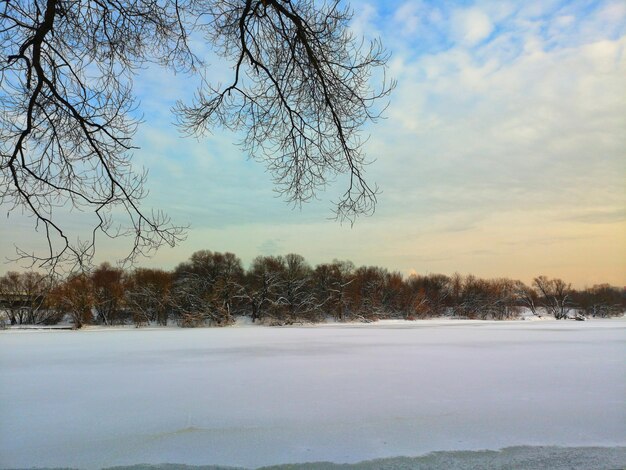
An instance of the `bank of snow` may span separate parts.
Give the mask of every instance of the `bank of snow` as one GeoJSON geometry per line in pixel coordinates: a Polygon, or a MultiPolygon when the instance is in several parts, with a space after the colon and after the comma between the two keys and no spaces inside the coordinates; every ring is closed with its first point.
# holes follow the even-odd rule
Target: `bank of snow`
{"type": "Polygon", "coordinates": [[[170,462],[200,465],[214,464],[247,467],[305,461],[352,462],[394,456],[416,456],[430,451],[496,449],[512,446],[626,446],[626,323],[625,319],[578,322],[500,322],[456,321],[394,322],[279,328],[167,329],[94,329],[83,331],[0,331],[0,467],[65,466],[84,468],[170,462]]]}

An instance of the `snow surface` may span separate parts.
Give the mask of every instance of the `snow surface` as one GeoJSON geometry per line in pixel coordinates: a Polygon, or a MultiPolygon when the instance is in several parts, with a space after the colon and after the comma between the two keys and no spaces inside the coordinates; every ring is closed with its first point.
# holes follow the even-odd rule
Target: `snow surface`
{"type": "Polygon", "coordinates": [[[87,469],[118,465],[173,463],[251,467],[284,463],[320,461],[349,462],[396,456],[417,456],[431,451],[497,449],[512,446],[592,446],[611,447],[626,446],[626,319],[613,320],[516,322],[448,321],[389,322],[280,328],[252,327],[190,329],[90,329],[83,331],[0,331],[0,467],[64,466],[87,469]]]}

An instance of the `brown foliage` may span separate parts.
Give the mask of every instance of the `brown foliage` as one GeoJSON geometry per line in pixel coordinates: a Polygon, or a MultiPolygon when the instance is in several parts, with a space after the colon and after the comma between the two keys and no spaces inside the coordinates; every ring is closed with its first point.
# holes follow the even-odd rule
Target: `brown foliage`
{"type": "Polygon", "coordinates": [[[123,315],[125,287],[123,280],[124,273],[122,269],[118,268],[114,268],[108,263],[104,263],[91,273],[91,279],[94,293],[95,309],[97,314],[96,319],[99,323],[106,325],[111,325],[117,323],[123,323],[125,319],[123,315]]]}
{"type": "Polygon", "coordinates": [[[52,290],[49,298],[50,306],[59,312],[70,315],[75,328],[80,329],[84,324],[89,324],[93,322],[93,317],[92,310],[94,306],[96,298],[91,277],[84,273],[73,275],[52,290]]]}

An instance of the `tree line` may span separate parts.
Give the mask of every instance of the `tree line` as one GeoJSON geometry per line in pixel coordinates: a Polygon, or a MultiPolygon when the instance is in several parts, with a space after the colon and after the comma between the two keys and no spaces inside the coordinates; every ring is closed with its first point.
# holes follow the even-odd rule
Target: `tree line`
{"type": "Polygon", "coordinates": [[[175,323],[184,327],[208,325],[219,326],[232,324],[237,316],[249,316],[253,322],[271,325],[284,325],[299,322],[320,322],[330,317],[337,321],[372,321],[384,318],[413,320],[448,316],[457,318],[502,320],[519,318],[524,308],[536,315],[552,315],[555,319],[618,316],[626,311],[626,292],[622,289],[605,284],[578,290],[563,280],[537,276],[530,285],[506,278],[484,279],[473,275],[413,274],[407,277],[398,272],[375,266],[356,267],[351,261],[335,261],[312,266],[300,255],[258,256],[246,270],[237,255],[201,250],[171,271],[143,268],[126,270],[104,263],[91,271],[72,274],[63,279],[54,279],[36,272],[9,272],[0,278],[0,306],[9,324],[55,324],[68,317],[76,329],[91,323],[104,325],[131,324],[138,326],[151,324],[164,325],[175,323]]]}

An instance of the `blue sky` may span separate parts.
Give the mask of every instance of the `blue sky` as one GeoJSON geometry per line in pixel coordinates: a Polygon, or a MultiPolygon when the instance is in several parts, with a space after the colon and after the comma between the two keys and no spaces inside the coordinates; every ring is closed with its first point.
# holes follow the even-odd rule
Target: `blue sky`
{"type": "MultiPolygon", "coordinates": [[[[134,164],[149,170],[147,207],[163,208],[179,224],[191,223],[187,241],[173,249],[164,249],[141,265],[171,268],[198,249],[235,252],[247,263],[258,254],[300,253],[313,263],[344,259],[410,272],[472,273],[486,277],[505,276],[527,281],[539,274],[562,277],[580,286],[604,281],[623,286],[626,282],[626,5],[623,1],[434,2],[416,1],[353,1],[355,33],[370,38],[379,37],[392,54],[388,71],[399,82],[383,121],[366,129],[372,135],[365,149],[373,162],[368,168],[368,178],[382,188],[375,216],[358,219],[353,227],[330,220],[333,196],[342,189],[340,179],[314,202],[294,210],[274,193],[271,178],[261,164],[248,159],[234,143],[238,136],[218,129],[203,139],[183,138],[174,126],[170,109],[178,99],[189,99],[196,84],[193,78],[152,67],[137,74],[135,84],[145,121],[138,133],[134,164]]],[[[14,218],[11,227],[0,235],[7,239],[31,239],[29,224],[14,218]]],[[[229,79],[229,65],[213,57],[208,78],[216,83],[229,79]]],[[[113,258],[125,251],[125,244],[102,242],[99,259],[113,258]]],[[[12,255],[11,243],[3,243],[2,256],[12,255]]]]}

